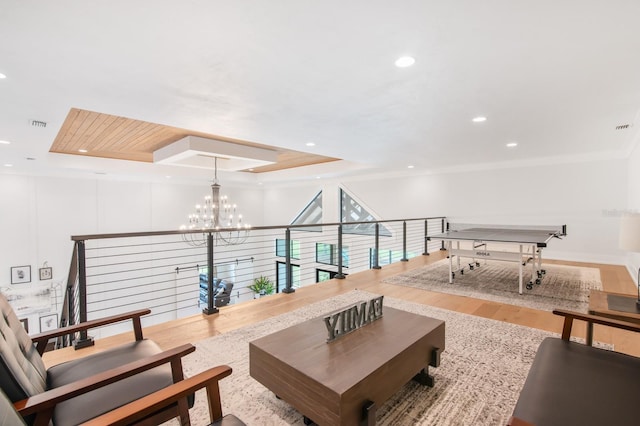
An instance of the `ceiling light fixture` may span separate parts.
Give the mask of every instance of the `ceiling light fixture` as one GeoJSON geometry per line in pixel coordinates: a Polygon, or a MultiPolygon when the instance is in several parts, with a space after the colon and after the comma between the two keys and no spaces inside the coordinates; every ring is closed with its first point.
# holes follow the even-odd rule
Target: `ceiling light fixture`
{"type": "Polygon", "coordinates": [[[6,75],[2,73],[0,73],[0,79],[5,79],[6,77],[6,75]]]}
{"type": "Polygon", "coordinates": [[[506,147],[512,148],[518,146],[518,143],[516,142],[511,142],[506,144],[506,147]]]}
{"type": "Polygon", "coordinates": [[[472,119],[472,121],[476,123],[484,122],[488,119],[486,117],[482,116],[477,116],[472,119]]]}
{"type": "Polygon", "coordinates": [[[8,145],[12,143],[9,141],[4,140],[0,140],[0,144],[8,145]]]}
{"type": "MultiPolygon", "coordinates": [[[[202,229],[203,233],[210,231],[218,231],[214,235],[216,245],[220,244],[229,245],[235,245],[244,243],[248,237],[251,226],[243,222],[243,218],[242,214],[236,214],[237,210],[237,205],[232,203],[226,195],[220,195],[221,185],[218,184],[217,171],[217,162],[218,158],[214,156],[214,178],[211,187],[211,195],[204,196],[204,205],[198,204],[195,207],[195,213],[188,215],[189,225],[182,225],[179,229],[184,230],[202,229]],[[232,227],[236,231],[229,231],[232,227]]],[[[207,245],[207,239],[194,239],[195,234],[183,234],[183,240],[189,244],[195,246],[207,245]]]]}
{"type": "Polygon", "coordinates": [[[399,58],[395,61],[395,65],[400,68],[410,67],[411,66],[415,63],[415,59],[413,57],[409,56],[404,56],[399,58]]]}
{"type": "Polygon", "coordinates": [[[85,149],[79,149],[78,152],[82,153],[86,153],[89,151],[85,149]]]}
{"type": "Polygon", "coordinates": [[[4,164],[4,167],[13,167],[13,164],[12,164],[6,163],[8,164],[4,164]]]}
{"type": "Polygon", "coordinates": [[[311,147],[315,146],[316,144],[313,142],[308,142],[307,141],[306,146],[311,147]]]}
{"type": "Polygon", "coordinates": [[[412,169],[416,166],[413,165],[408,165],[407,168],[412,169]]]}

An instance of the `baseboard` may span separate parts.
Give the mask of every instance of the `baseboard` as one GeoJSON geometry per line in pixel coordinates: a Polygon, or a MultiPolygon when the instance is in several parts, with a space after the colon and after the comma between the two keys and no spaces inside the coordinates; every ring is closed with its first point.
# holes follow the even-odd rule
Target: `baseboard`
{"type": "Polygon", "coordinates": [[[618,255],[609,255],[598,253],[570,252],[550,251],[545,250],[543,253],[543,263],[544,259],[561,260],[577,262],[594,263],[616,265],[627,265],[625,257],[618,255]]]}

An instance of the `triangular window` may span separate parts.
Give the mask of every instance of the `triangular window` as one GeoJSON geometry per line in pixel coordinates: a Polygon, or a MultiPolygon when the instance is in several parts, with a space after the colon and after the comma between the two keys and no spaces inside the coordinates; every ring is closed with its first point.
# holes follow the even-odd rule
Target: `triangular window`
{"type": "MultiPolygon", "coordinates": [[[[307,225],[316,224],[321,225],[323,216],[322,205],[322,192],[321,190],[291,223],[293,225],[307,225]]],[[[321,227],[309,227],[305,228],[300,228],[300,230],[319,232],[322,231],[321,227]]]]}
{"type": "MultiPolygon", "coordinates": [[[[354,222],[369,222],[378,220],[355,200],[355,199],[342,189],[340,189],[341,221],[343,223],[354,222]]],[[[366,223],[364,224],[347,225],[343,226],[343,233],[375,236],[375,223],[366,223]]],[[[379,235],[384,236],[391,237],[392,235],[391,231],[382,224],[379,224],[379,235]]]]}

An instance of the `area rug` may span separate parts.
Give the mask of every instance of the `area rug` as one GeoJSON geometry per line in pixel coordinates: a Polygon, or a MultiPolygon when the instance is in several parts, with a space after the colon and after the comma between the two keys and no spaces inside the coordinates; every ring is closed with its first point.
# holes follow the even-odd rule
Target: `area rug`
{"type": "MultiPolygon", "coordinates": [[[[385,297],[385,305],[399,309],[444,320],[446,324],[446,348],[442,355],[440,367],[429,369],[435,379],[435,388],[424,387],[413,382],[408,383],[377,411],[377,425],[505,425],[512,412],[539,343],[551,333],[525,327],[472,316],[385,297]]],[[[233,374],[220,382],[223,413],[234,413],[248,425],[303,425],[302,415],[249,376],[249,361],[248,346],[250,341],[298,323],[375,296],[371,293],[355,290],[340,296],[325,300],[253,325],[195,343],[197,350],[184,359],[184,367],[187,374],[192,375],[214,365],[227,364],[233,368],[233,374]]],[[[208,413],[204,394],[201,390],[197,394],[195,407],[191,410],[193,425],[207,424],[208,413]]]]}
{"type": "MultiPolygon", "coordinates": [[[[523,295],[518,294],[518,263],[480,260],[480,266],[471,271],[466,263],[460,265],[465,267],[464,275],[456,272],[454,282],[449,284],[449,259],[444,259],[431,265],[383,279],[384,283],[413,287],[431,291],[453,294],[549,311],[558,308],[587,312],[589,292],[591,289],[602,290],[602,286],[599,269],[542,263],[542,267],[546,272],[539,285],[534,284],[531,290],[523,289],[523,295]]],[[[531,265],[526,265],[523,275],[523,285],[527,284],[531,277],[531,265]]]]}

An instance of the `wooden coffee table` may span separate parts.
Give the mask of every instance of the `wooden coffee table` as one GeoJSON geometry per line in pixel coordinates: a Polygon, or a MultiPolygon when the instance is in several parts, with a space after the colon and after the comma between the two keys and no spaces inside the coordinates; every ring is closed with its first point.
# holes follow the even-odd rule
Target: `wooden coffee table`
{"type": "Polygon", "coordinates": [[[250,375],[303,414],[307,423],[312,421],[320,425],[340,425],[375,424],[375,410],[412,378],[425,385],[433,386],[433,379],[428,373],[429,365],[438,367],[441,353],[445,348],[445,325],[443,321],[384,306],[383,317],[327,344],[327,330],[322,317],[316,318],[250,342],[250,375]]]}
{"type": "MultiPolygon", "coordinates": [[[[613,319],[637,323],[640,323],[640,309],[636,307],[637,296],[607,292],[596,290],[591,290],[589,297],[589,314],[601,316],[613,319]]],[[[593,324],[588,322],[587,331],[587,344],[591,346],[593,337],[593,324]]]]}

